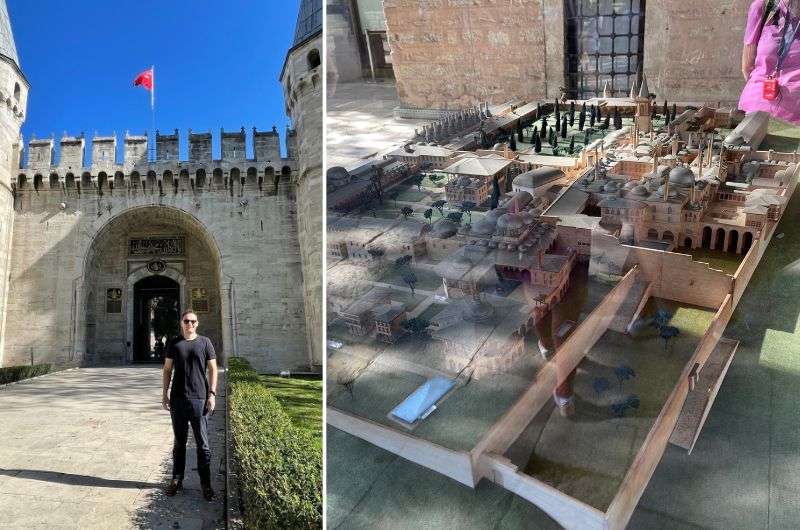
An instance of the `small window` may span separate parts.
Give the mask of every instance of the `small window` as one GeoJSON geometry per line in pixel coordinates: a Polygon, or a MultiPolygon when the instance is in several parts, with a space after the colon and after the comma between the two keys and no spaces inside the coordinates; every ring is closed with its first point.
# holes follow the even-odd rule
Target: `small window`
{"type": "Polygon", "coordinates": [[[320,55],[318,49],[312,49],[307,56],[308,65],[309,69],[313,69],[319,67],[321,63],[320,60],[320,55]]]}
{"type": "Polygon", "coordinates": [[[209,313],[209,303],[208,290],[205,288],[191,288],[191,306],[195,311],[197,313],[209,313]]]}
{"type": "Polygon", "coordinates": [[[19,83],[15,83],[14,92],[14,98],[16,102],[19,102],[20,100],[21,91],[19,83]]]}

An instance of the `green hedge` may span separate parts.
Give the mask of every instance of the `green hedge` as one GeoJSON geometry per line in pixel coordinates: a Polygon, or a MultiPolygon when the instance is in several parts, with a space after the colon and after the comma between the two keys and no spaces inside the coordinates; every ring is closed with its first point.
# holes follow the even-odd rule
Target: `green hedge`
{"type": "Polygon", "coordinates": [[[0,368],[0,384],[5,384],[22,380],[46,374],[51,371],[51,364],[34,364],[36,365],[14,366],[0,368]]]}
{"type": "Polygon", "coordinates": [[[257,373],[242,358],[231,358],[228,364],[229,402],[230,422],[234,456],[238,464],[245,528],[322,528],[322,455],[319,445],[311,434],[294,426],[280,404],[259,379],[257,373]]]}

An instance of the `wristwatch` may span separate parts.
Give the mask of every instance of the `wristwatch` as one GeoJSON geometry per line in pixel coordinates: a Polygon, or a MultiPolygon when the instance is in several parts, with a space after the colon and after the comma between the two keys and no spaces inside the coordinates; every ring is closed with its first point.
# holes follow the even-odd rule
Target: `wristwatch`
{"type": "Polygon", "coordinates": [[[212,390],[210,390],[209,393],[210,394],[215,396],[216,398],[216,392],[212,390]]]}

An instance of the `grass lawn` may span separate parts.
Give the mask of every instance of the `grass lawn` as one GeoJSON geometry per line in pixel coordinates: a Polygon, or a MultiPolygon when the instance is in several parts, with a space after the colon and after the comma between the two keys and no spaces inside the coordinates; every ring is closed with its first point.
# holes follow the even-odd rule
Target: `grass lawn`
{"type": "Polygon", "coordinates": [[[678,249],[677,252],[690,254],[694,261],[705,262],[709,264],[711,268],[721,270],[728,274],[734,274],[738,268],[744,256],[742,255],[707,249],[700,248],[696,249],[678,249]]]}
{"type": "Polygon", "coordinates": [[[314,434],[321,442],[322,430],[322,387],[323,383],[321,379],[301,378],[295,377],[289,378],[263,375],[259,377],[267,387],[278,400],[292,420],[295,425],[314,434]]]}

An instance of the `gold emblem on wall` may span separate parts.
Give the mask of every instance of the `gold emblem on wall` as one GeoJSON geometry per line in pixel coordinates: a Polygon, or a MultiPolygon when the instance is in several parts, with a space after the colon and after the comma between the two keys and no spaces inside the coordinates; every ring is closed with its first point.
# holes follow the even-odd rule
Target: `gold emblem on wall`
{"type": "Polygon", "coordinates": [[[108,288],[106,292],[106,313],[121,313],[122,305],[122,288],[108,288]]]}
{"type": "Polygon", "coordinates": [[[191,308],[197,313],[209,313],[209,304],[208,289],[204,288],[191,288],[191,308]]]}

